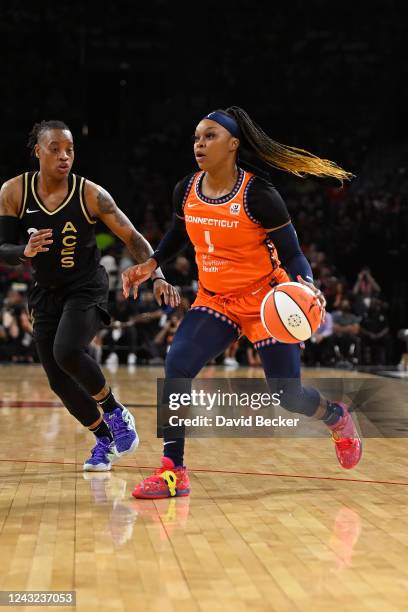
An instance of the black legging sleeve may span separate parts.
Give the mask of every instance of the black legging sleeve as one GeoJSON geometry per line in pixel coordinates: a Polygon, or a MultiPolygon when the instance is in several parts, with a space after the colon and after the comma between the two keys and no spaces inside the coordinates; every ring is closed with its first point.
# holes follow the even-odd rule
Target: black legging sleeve
{"type": "Polygon", "coordinates": [[[86,309],[65,309],[56,328],[55,335],[41,334],[42,317],[46,317],[48,313],[41,313],[38,317],[34,307],[34,336],[39,357],[48,378],[51,389],[58,395],[68,410],[79,422],[88,427],[98,419],[100,414],[95,401],[92,396],[100,392],[106,383],[105,378],[98,364],[85,350],[101,326],[101,309],[95,305],[86,309]]]}
{"type": "Polygon", "coordinates": [[[9,216],[0,216],[0,262],[15,266],[21,264],[23,260],[25,245],[19,245],[20,227],[20,222],[17,217],[9,216]]]}
{"type": "Polygon", "coordinates": [[[172,259],[182,250],[189,240],[185,225],[185,221],[174,213],[171,226],[159,244],[158,247],[152,256],[157,262],[159,267],[160,267],[168,261],[172,259]]]}

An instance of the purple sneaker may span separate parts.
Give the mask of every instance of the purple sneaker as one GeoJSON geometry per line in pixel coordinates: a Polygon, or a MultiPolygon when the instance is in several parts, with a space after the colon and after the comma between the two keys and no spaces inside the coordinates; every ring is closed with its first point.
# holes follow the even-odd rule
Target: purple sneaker
{"type": "Polygon", "coordinates": [[[135,425],[135,421],[133,416],[129,411],[129,410],[122,406],[109,413],[105,413],[103,417],[109,428],[113,436],[117,454],[119,457],[129,453],[136,449],[139,443],[139,440],[135,425]]]}
{"type": "Polygon", "coordinates": [[[101,438],[97,438],[97,442],[91,453],[91,457],[84,463],[83,468],[84,471],[111,471],[112,463],[117,457],[115,446],[115,443],[111,441],[108,437],[103,437],[101,438]]]}

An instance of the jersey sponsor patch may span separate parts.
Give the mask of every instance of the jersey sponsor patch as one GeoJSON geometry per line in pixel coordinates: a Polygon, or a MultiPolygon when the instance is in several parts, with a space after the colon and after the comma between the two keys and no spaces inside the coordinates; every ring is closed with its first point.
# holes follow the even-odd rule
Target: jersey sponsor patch
{"type": "Polygon", "coordinates": [[[240,203],[234,202],[230,204],[230,213],[236,215],[238,215],[240,212],[241,207],[240,203]]]}

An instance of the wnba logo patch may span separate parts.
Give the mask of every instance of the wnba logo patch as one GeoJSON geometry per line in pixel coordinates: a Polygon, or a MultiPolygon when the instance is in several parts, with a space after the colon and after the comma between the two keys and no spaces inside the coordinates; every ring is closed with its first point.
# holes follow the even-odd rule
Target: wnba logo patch
{"type": "Polygon", "coordinates": [[[235,215],[239,214],[241,206],[240,203],[232,203],[230,206],[230,213],[235,215]]]}

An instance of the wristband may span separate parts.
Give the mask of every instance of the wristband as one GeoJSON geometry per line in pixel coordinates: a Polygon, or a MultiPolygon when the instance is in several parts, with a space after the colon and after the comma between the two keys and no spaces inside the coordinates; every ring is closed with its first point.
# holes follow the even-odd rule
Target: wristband
{"type": "Polygon", "coordinates": [[[165,278],[163,277],[156,277],[153,279],[151,279],[153,283],[158,280],[162,280],[165,281],[165,278]]]}

